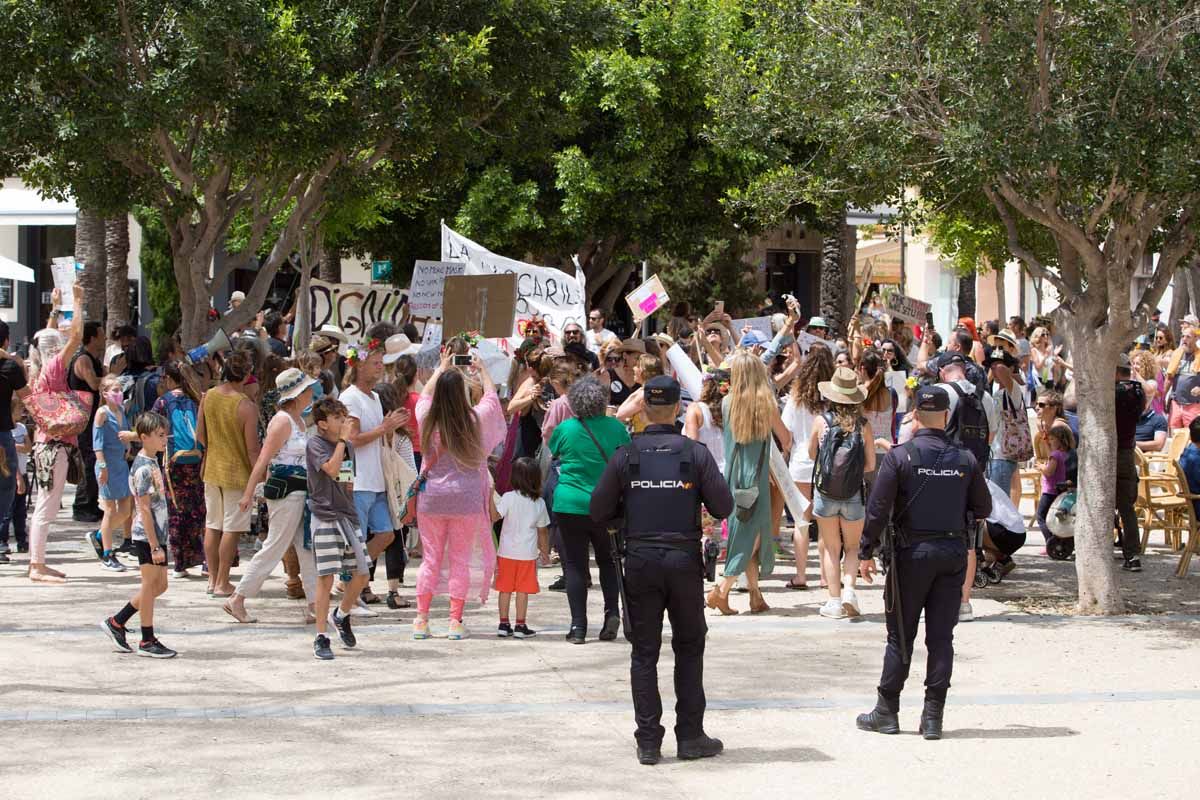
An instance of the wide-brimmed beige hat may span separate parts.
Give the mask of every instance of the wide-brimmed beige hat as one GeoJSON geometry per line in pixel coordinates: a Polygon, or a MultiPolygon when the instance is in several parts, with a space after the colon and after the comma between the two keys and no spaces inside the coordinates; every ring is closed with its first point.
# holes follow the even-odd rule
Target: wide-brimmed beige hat
{"type": "Polygon", "coordinates": [[[342,328],[333,324],[323,324],[317,332],[316,330],[316,335],[320,335],[338,342],[343,345],[349,343],[349,338],[342,328]]]}
{"type": "Polygon", "coordinates": [[[285,370],[276,377],[276,388],[279,393],[279,403],[283,403],[298,397],[307,388],[317,383],[317,379],[311,377],[298,368],[294,367],[285,370]]]}
{"type": "Polygon", "coordinates": [[[858,380],[855,372],[845,367],[841,367],[835,370],[831,380],[818,383],[818,389],[822,396],[833,403],[853,405],[863,403],[867,397],[858,380]]]}
{"type": "Polygon", "coordinates": [[[1013,355],[1017,355],[1019,346],[1017,339],[1009,330],[1002,330],[997,333],[988,337],[988,344],[994,347],[1002,347],[1013,355]]]}
{"type": "Polygon", "coordinates": [[[385,342],[385,353],[383,360],[385,364],[391,364],[398,360],[401,356],[415,354],[420,349],[420,345],[412,343],[408,336],[401,333],[388,337],[385,342]]]}
{"type": "Polygon", "coordinates": [[[615,351],[626,353],[624,352],[643,354],[647,353],[645,343],[640,339],[636,338],[632,338],[623,341],[615,351]]]}

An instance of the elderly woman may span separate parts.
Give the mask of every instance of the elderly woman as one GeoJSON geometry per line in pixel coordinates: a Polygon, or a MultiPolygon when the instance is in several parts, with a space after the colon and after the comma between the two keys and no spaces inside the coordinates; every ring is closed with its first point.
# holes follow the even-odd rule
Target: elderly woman
{"type": "Polygon", "coordinates": [[[592,521],[589,513],[590,497],[609,459],[617,448],[629,442],[630,438],[623,424],[606,415],[610,389],[593,375],[586,375],[571,385],[566,394],[574,416],[557,425],[549,440],[550,453],[559,460],[559,478],[553,501],[553,508],[561,533],[566,587],[572,620],[566,639],[575,645],[586,642],[587,622],[587,587],[589,576],[589,542],[595,553],[604,601],[604,620],[599,637],[602,641],[616,639],[620,624],[616,568],[606,527],[592,521]]]}

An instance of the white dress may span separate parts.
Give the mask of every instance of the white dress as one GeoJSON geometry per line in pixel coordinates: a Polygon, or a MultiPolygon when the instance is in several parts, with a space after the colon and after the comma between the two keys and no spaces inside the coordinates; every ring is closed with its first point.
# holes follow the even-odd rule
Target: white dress
{"type": "Polygon", "coordinates": [[[815,419],[817,415],[796,403],[789,393],[782,415],[782,421],[791,433],[793,442],[789,463],[789,471],[793,481],[801,483],[813,483],[814,462],[809,457],[809,446],[815,419]]]}
{"type": "Polygon", "coordinates": [[[703,414],[704,422],[698,433],[700,442],[706,446],[716,462],[720,470],[724,475],[725,463],[724,442],[722,429],[714,425],[712,414],[707,403],[699,402],[698,404],[703,414]]]}

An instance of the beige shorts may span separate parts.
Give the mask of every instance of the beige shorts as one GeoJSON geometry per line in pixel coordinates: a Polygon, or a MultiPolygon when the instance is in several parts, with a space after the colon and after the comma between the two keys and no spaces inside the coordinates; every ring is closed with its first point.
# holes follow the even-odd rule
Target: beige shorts
{"type": "Polygon", "coordinates": [[[211,483],[204,483],[204,489],[206,509],[205,528],[213,530],[217,530],[227,533],[242,533],[249,532],[251,525],[251,516],[257,506],[253,502],[246,512],[241,512],[238,506],[242,494],[239,490],[221,487],[211,483]]]}

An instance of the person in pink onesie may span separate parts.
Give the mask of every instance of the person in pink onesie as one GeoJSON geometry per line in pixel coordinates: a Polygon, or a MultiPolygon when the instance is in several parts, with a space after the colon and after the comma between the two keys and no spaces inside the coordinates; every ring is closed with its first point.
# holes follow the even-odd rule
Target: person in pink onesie
{"type": "Polygon", "coordinates": [[[462,621],[464,601],[476,595],[481,603],[486,602],[497,562],[487,504],[491,489],[486,457],[505,439],[505,420],[495,386],[477,355],[466,372],[452,365],[449,348],[443,352],[441,364],[426,383],[415,410],[420,431],[424,484],[418,496],[417,512],[423,556],[416,583],[418,611],[413,630],[413,639],[429,639],[429,612],[433,594],[448,593],[450,600],[449,640],[462,639],[469,635],[462,621]],[[482,386],[482,397],[473,407],[470,402],[468,376],[482,386]]]}

